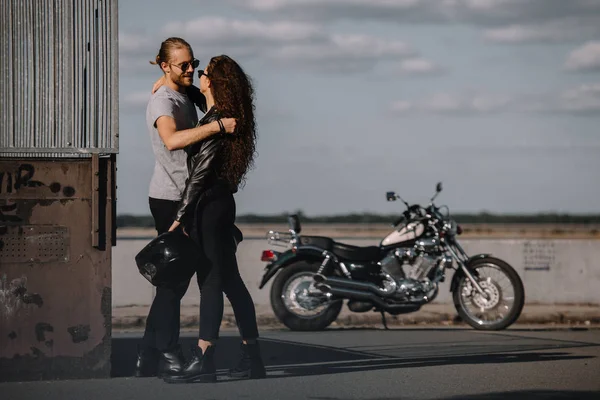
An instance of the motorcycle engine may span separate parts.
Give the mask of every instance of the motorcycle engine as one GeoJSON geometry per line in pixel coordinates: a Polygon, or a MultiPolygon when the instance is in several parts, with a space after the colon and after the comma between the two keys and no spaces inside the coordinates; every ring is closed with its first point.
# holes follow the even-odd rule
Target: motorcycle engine
{"type": "Polygon", "coordinates": [[[438,263],[439,257],[428,255],[421,251],[410,248],[403,248],[391,253],[385,258],[381,262],[382,271],[386,278],[395,280],[393,285],[389,282],[388,286],[396,286],[396,297],[400,299],[418,299],[422,297],[435,289],[437,286],[428,279],[428,274],[438,263]]]}

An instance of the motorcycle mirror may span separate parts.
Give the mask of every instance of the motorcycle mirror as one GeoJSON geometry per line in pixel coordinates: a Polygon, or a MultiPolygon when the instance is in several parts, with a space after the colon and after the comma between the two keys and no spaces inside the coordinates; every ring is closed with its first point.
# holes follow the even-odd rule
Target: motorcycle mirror
{"type": "Polygon", "coordinates": [[[386,195],[387,201],[395,201],[398,199],[400,199],[408,208],[409,206],[409,204],[407,202],[394,192],[386,192],[386,195]]]}
{"type": "Polygon", "coordinates": [[[290,226],[291,229],[296,233],[300,233],[301,231],[301,226],[300,221],[298,215],[294,214],[289,216],[288,217],[288,222],[290,226]]]}
{"type": "Polygon", "coordinates": [[[430,203],[432,204],[435,199],[442,190],[442,183],[440,182],[439,181],[436,185],[436,192],[432,198],[431,197],[430,203]]]}

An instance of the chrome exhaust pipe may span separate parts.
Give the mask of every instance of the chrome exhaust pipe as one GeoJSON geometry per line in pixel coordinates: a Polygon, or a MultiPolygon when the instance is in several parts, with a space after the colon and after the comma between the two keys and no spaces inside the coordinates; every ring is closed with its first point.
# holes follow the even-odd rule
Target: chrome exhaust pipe
{"type": "Polygon", "coordinates": [[[421,307],[421,303],[390,304],[387,303],[381,298],[375,294],[370,292],[332,286],[327,283],[318,283],[314,286],[325,293],[329,293],[334,296],[344,298],[355,300],[367,301],[384,310],[389,312],[398,314],[403,312],[408,313],[416,311],[421,307]]]}
{"type": "Polygon", "coordinates": [[[333,277],[326,277],[322,275],[315,275],[314,280],[318,283],[326,284],[331,287],[338,288],[342,288],[360,291],[373,293],[377,295],[385,297],[389,297],[394,294],[394,290],[390,291],[383,289],[372,283],[355,281],[350,279],[345,278],[333,277]]]}

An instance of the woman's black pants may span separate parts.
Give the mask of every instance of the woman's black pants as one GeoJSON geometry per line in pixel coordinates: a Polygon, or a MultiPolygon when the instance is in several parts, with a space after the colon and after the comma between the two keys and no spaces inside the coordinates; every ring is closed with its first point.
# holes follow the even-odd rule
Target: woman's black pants
{"type": "Polygon", "coordinates": [[[245,339],[254,339],[258,338],[258,333],[255,309],[253,301],[240,275],[236,258],[236,243],[233,236],[236,208],[232,193],[227,193],[201,200],[196,209],[195,226],[191,233],[191,238],[198,244],[204,260],[198,266],[197,276],[201,294],[200,305],[200,318],[199,338],[208,341],[218,340],[224,305],[223,293],[225,293],[232,306],[241,337],[245,339]]]}
{"type": "MultiPolygon", "coordinates": [[[[189,280],[176,287],[157,287],[155,296],[150,309],[146,322],[146,326],[142,342],[142,347],[147,348],[155,348],[162,352],[171,350],[178,345],[180,330],[180,303],[189,285],[189,280]]],[[[159,199],[149,198],[149,204],[152,215],[154,219],[157,232],[161,234],[168,231],[175,218],[179,202],[159,199]]]]}

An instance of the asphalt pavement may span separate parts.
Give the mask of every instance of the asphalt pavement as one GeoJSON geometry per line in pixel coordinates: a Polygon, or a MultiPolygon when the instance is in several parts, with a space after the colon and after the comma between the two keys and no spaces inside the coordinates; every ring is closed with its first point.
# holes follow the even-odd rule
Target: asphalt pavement
{"type": "MultiPolygon", "coordinates": [[[[59,400],[132,399],[156,400],[187,399],[276,399],[344,400],[349,399],[380,400],[419,399],[600,399],[600,329],[529,327],[516,327],[500,332],[481,332],[469,328],[441,327],[382,329],[331,329],[321,332],[263,331],[261,345],[269,376],[263,380],[236,380],[225,377],[225,371],[236,362],[239,340],[235,331],[226,331],[218,343],[216,354],[220,380],[212,384],[168,384],[156,378],[131,378],[139,333],[115,333],[112,344],[112,379],[1,383],[0,400],[38,399],[59,400]]],[[[181,338],[186,355],[195,341],[195,333],[187,332],[181,338]]]]}

